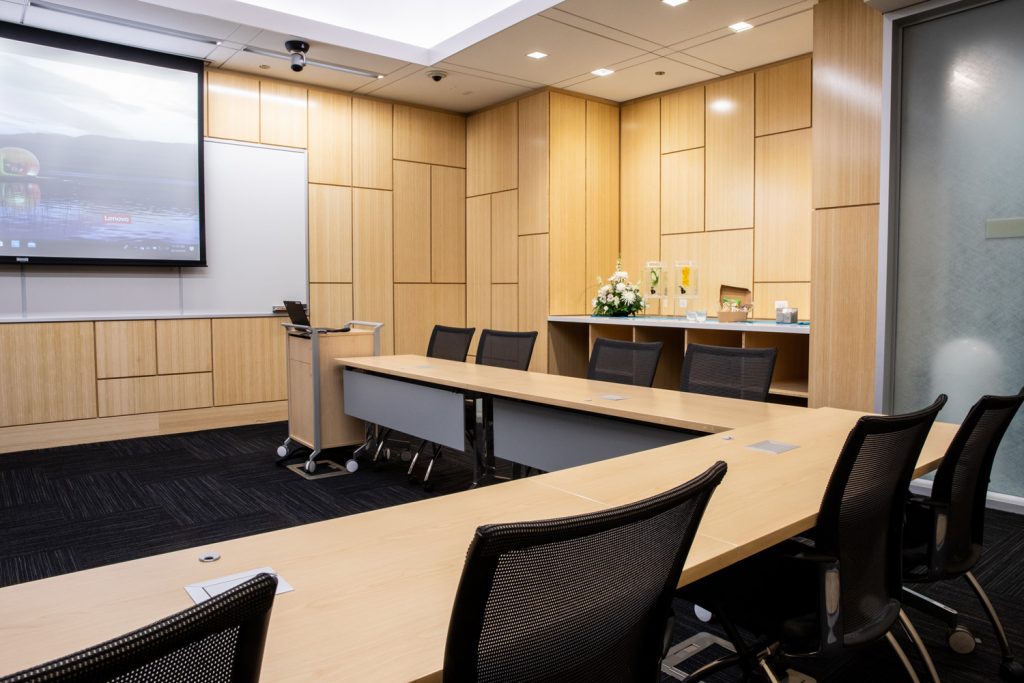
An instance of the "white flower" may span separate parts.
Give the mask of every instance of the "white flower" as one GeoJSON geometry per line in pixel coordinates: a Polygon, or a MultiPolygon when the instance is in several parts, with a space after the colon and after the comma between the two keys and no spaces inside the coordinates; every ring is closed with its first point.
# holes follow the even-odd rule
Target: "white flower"
{"type": "Polygon", "coordinates": [[[622,294],[622,299],[626,304],[631,305],[635,303],[637,298],[637,294],[632,290],[628,290],[622,294]]]}
{"type": "Polygon", "coordinates": [[[597,307],[598,301],[597,297],[592,300],[592,307],[597,307]]]}
{"type": "Polygon", "coordinates": [[[606,284],[599,288],[598,293],[601,295],[606,295],[611,289],[611,285],[606,284]]]}
{"type": "Polygon", "coordinates": [[[620,282],[616,284],[615,289],[618,292],[623,292],[626,288],[625,284],[621,282],[620,282]]]}
{"type": "Polygon", "coordinates": [[[624,271],[616,271],[611,277],[610,279],[615,280],[628,280],[628,273],[624,271]]]}
{"type": "Polygon", "coordinates": [[[603,312],[608,312],[608,308],[607,306],[603,306],[602,309],[603,312]]]}

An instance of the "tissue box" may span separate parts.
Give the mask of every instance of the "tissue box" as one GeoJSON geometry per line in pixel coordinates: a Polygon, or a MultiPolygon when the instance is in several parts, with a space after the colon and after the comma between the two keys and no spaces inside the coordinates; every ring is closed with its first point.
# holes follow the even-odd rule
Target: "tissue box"
{"type": "MultiPolygon", "coordinates": [[[[750,306],[752,299],[752,295],[751,290],[744,288],[736,287],[722,284],[720,288],[720,303],[726,299],[738,301],[740,305],[745,305],[750,306]]],[[[736,311],[720,310],[718,314],[718,321],[727,323],[745,321],[748,317],[749,311],[736,311]]]]}

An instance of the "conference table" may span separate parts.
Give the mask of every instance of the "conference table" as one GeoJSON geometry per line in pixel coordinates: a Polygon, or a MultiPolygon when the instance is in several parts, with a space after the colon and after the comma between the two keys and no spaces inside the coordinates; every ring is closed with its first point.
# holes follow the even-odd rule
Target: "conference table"
{"type": "MultiPolygon", "coordinates": [[[[561,408],[586,411],[596,392],[628,394],[636,399],[596,403],[591,412],[638,418],[645,410],[658,426],[702,425],[710,435],[537,476],[379,510],[102,567],[0,589],[0,674],[9,673],[114,637],[190,606],[184,585],[269,565],[296,590],[277,596],[269,628],[261,680],[270,683],[281,681],[439,681],[447,626],[464,559],[474,531],[480,524],[550,518],[589,512],[641,499],[692,478],[719,459],[728,463],[729,472],[711,500],[681,575],[682,586],[813,526],[820,501],[840,448],[861,413],[830,408],[800,409],[715,399],[686,418],[672,417],[683,403],[662,405],[660,399],[704,403],[694,397],[665,397],[622,386],[538,375],[503,384],[506,398],[541,403],[547,400],[564,402],[561,408]],[[748,446],[766,440],[782,441],[797,447],[779,455],[752,449],[748,446]],[[209,551],[221,554],[218,562],[201,564],[198,556],[209,551]]],[[[955,425],[935,423],[915,469],[917,477],[936,468],[955,431],[955,425]]],[[[435,372],[434,385],[456,379],[437,368],[416,368],[415,373],[435,372]]]]}

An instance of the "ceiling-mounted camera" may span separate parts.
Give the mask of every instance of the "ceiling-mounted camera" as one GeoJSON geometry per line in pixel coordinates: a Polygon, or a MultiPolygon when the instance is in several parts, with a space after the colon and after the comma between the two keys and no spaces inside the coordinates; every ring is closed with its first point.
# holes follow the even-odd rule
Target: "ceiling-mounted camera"
{"type": "Polygon", "coordinates": [[[447,72],[439,70],[434,70],[436,71],[431,71],[427,74],[430,79],[435,82],[439,82],[444,79],[448,76],[447,72]]]}
{"type": "Polygon", "coordinates": [[[289,40],[285,42],[285,48],[291,55],[291,69],[296,72],[301,72],[306,64],[306,54],[310,47],[307,42],[300,40],[289,40]]]}

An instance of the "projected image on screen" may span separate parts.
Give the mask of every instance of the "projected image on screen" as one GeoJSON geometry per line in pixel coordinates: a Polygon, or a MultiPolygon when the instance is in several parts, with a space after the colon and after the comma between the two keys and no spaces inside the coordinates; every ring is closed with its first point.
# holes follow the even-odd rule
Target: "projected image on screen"
{"type": "Polygon", "coordinates": [[[0,257],[123,260],[198,262],[201,254],[197,73],[0,37],[0,192],[0,257]]]}

